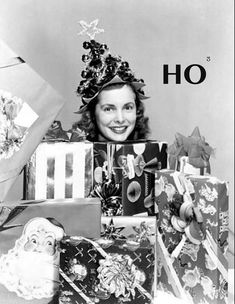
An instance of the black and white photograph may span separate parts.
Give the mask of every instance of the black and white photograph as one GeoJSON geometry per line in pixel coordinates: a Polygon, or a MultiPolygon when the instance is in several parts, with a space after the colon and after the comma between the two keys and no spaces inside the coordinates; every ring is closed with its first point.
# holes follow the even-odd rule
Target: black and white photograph
{"type": "Polygon", "coordinates": [[[234,304],[234,1],[213,0],[0,0],[0,303],[5,304],[197,304],[234,304]]]}

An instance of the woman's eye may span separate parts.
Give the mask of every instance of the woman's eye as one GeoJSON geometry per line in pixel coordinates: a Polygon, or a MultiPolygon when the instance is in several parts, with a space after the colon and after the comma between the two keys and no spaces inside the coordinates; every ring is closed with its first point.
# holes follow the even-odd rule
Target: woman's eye
{"type": "Polygon", "coordinates": [[[112,110],[112,108],[110,107],[106,107],[105,109],[104,107],[104,112],[111,112],[112,110]]]}
{"type": "Polygon", "coordinates": [[[127,110],[133,110],[134,106],[132,105],[126,105],[125,108],[127,110]]]}
{"type": "Polygon", "coordinates": [[[37,244],[37,240],[35,239],[33,239],[32,238],[31,243],[36,244],[37,244]]]}

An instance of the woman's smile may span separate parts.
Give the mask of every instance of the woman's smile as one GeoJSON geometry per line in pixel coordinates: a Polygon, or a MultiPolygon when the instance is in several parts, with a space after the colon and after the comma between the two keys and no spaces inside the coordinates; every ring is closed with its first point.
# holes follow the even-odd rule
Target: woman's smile
{"type": "Polygon", "coordinates": [[[126,132],[127,128],[127,126],[117,126],[113,127],[109,127],[114,133],[119,134],[124,134],[126,132]]]}

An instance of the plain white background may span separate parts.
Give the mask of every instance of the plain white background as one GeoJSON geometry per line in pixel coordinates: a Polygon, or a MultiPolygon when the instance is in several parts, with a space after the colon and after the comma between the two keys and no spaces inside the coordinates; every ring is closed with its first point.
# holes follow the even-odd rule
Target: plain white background
{"type": "MultiPolygon", "coordinates": [[[[10,47],[55,88],[62,94],[66,101],[65,106],[58,117],[62,122],[64,129],[68,129],[78,117],[74,112],[80,105],[80,101],[75,92],[78,84],[81,79],[80,75],[83,65],[80,57],[86,52],[82,47],[82,43],[89,38],[76,34],[81,30],[78,21],[83,20],[90,22],[96,18],[100,20],[98,26],[106,31],[95,38],[99,41],[106,43],[113,54],[118,54],[127,60],[138,78],[143,78],[146,83],[146,94],[151,97],[146,103],[146,112],[150,119],[152,132],[151,138],[167,141],[170,145],[174,140],[175,133],[180,132],[188,137],[197,125],[202,134],[212,147],[216,148],[215,158],[211,158],[212,175],[229,182],[230,186],[230,227],[234,232],[234,194],[233,189],[234,177],[233,88],[233,1],[207,0],[120,0],[116,1],[100,0],[49,0],[45,1],[35,0],[0,0],[0,36],[10,47]],[[189,84],[183,77],[184,68],[192,64],[201,64],[205,69],[208,75],[203,83],[196,85],[189,84]],[[171,76],[169,85],[163,84],[163,64],[167,64],[173,72],[176,64],[180,64],[182,72],[181,84],[175,84],[175,79],[171,76]]],[[[8,198],[15,198],[18,194],[13,191],[8,198]]],[[[231,237],[230,246],[233,251],[233,242],[231,237]]]]}

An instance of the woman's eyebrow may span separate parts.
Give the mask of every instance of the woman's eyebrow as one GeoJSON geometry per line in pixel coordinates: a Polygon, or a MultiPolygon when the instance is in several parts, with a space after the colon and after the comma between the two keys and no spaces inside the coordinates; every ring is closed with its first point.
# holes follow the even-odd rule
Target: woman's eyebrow
{"type": "Polygon", "coordinates": [[[102,108],[107,106],[110,107],[115,107],[115,105],[111,103],[104,103],[106,104],[102,104],[101,107],[102,108]]]}
{"type": "Polygon", "coordinates": [[[135,104],[135,101],[128,101],[124,104],[135,104]]]}

